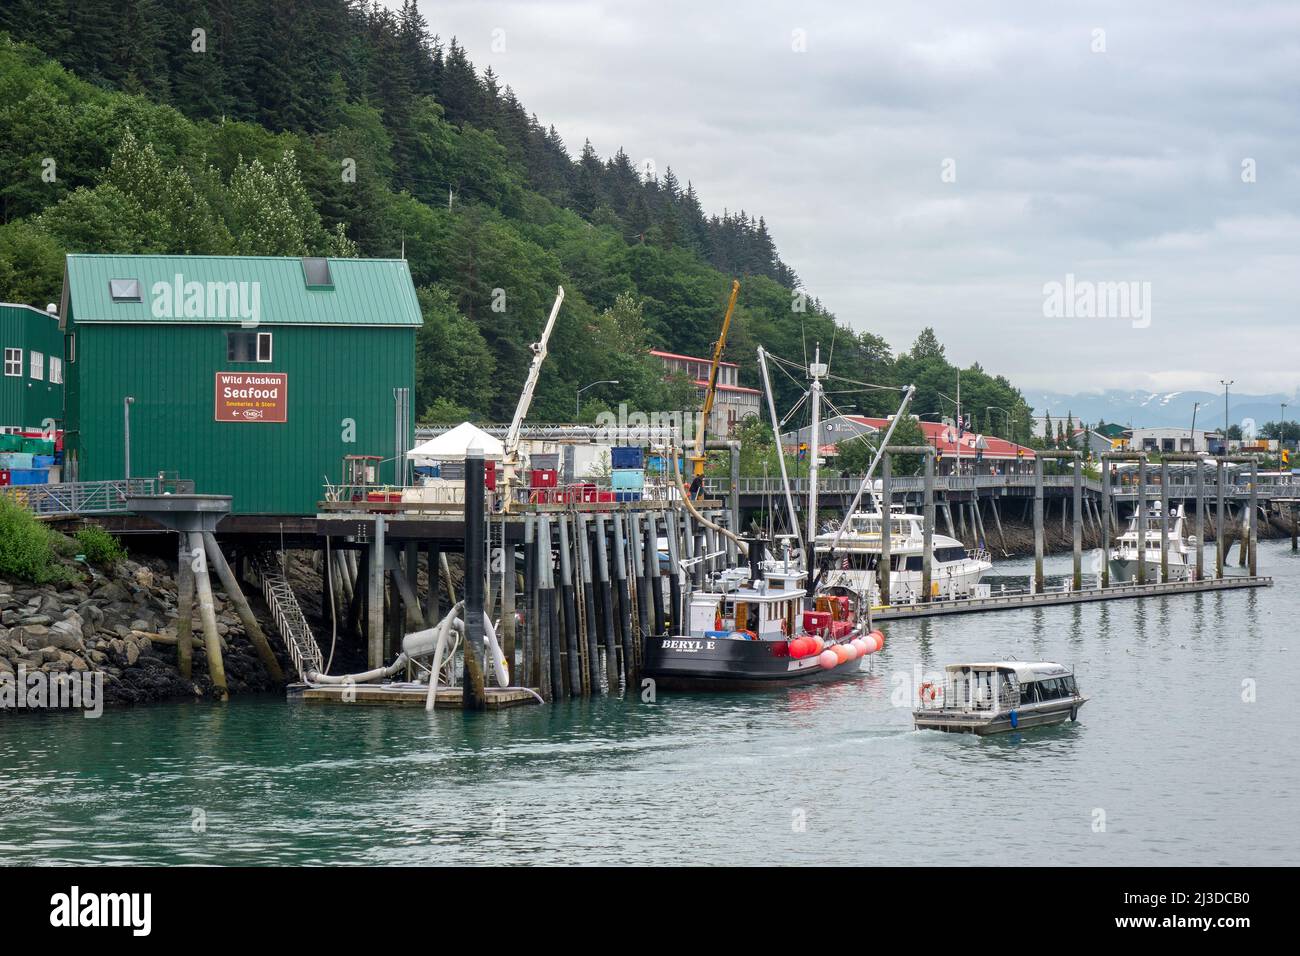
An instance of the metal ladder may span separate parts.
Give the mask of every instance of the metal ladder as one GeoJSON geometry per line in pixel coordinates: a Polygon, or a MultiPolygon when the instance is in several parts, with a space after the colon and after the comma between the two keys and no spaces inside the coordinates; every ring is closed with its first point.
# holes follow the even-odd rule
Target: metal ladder
{"type": "Polygon", "coordinates": [[[261,587],[265,602],[272,612],[277,627],[288,649],[301,681],[306,681],[309,674],[321,672],[323,668],[322,654],[277,557],[273,552],[263,552],[254,556],[251,562],[252,571],[261,587]]]}

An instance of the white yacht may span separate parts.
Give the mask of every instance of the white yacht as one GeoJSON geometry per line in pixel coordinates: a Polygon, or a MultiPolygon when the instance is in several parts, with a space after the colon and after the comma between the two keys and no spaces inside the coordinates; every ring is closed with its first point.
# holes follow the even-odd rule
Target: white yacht
{"type": "MultiPolygon", "coordinates": [[[[1125,582],[1136,581],[1139,563],[1145,563],[1145,581],[1153,582],[1161,580],[1161,531],[1162,515],[1160,501],[1155,501],[1148,507],[1143,541],[1139,548],[1140,516],[1135,512],[1126,531],[1118,537],[1109,552],[1110,572],[1114,580],[1125,582]]],[[[1195,564],[1196,549],[1199,545],[1195,535],[1186,537],[1184,509],[1175,507],[1169,517],[1168,547],[1167,554],[1170,581],[1192,580],[1195,564]]]]}
{"type": "MultiPolygon", "coordinates": [[[[882,515],[879,510],[872,512],[857,512],[849,516],[835,548],[836,565],[822,575],[821,588],[843,589],[876,605],[879,592],[877,575],[881,557],[882,515]]],[[[906,512],[896,505],[890,513],[890,600],[892,604],[919,603],[923,598],[924,523],[922,515],[906,512]]],[[[985,550],[967,548],[954,537],[933,533],[930,600],[947,600],[977,597],[980,580],[992,567],[991,555],[985,550]]],[[[816,549],[819,556],[829,553],[837,535],[836,530],[817,535],[816,549]]]]}

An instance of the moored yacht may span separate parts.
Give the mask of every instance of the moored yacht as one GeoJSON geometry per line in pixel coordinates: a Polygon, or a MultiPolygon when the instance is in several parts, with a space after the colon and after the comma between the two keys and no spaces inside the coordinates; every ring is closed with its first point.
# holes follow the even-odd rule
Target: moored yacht
{"type": "MultiPolygon", "coordinates": [[[[819,556],[829,555],[833,546],[835,556],[820,582],[823,589],[848,591],[875,604],[878,598],[878,578],[882,549],[882,515],[879,509],[873,512],[858,512],[847,516],[841,534],[833,531],[817,535],[816,548],[819,556]]],[[[923,517],[895,506],[890,514],[890,601],[894,604],[917,603],[926,597],[923,591],[923,563],[925,548],[923,517]]],[[[946,600],[976,597],[980,580],[992,567],[991,555],[983,549],[969,549],[954,538],[934,532],[931,543],[931,600],[946,600]]]]}
{"type": "MultiPolygon", "coordinates": [[[[1145,579],[1150,582],[1159,581],[1161,574],[1161,534],[1162,514],[1160,501],[1155,501],[1147,510],[1145,527],[1139,514],[1135,511],[1125,532],[1120,535],[1108,555],[1112,579],[1123,582],[1136,581],[1138,566],[1145,564],[1145,579]],[[1143,540],[1139,543],[1140,531],[1143,540]]],[[[1185,536],[1185,516],[1182,508],[1174,507],[1169,517],[1168,546],[1166,551],[1170,581],[1190,581],[1194,575],[1196,549],[1199,545],[1195,535],[1185,536]]]]}
{"type": "Polygon", "coordinates": [[[959,663],[946,665],[943,681],[922,683],[918,690],[918,707],[914,712],[915,728],[984,735],[1062,723],[1067,719],[1077,720],[1078,710],[1089,699],[1080,693],[1072,671],[1058,663],[1007,660],[981,663],[959,663]]]}

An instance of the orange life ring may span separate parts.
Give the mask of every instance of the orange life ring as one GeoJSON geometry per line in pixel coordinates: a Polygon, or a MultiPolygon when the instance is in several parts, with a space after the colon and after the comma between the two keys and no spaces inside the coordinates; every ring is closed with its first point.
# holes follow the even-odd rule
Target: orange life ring
{"type": "Polygon", "coordinates": [[[929,694],[929,700],[933,702],[936,698],[942,694],[942,690],[934,682],[928,681],[920,685],[918,693],[918,697],[921,701],[925,701],[927,690],[929,694]]]}

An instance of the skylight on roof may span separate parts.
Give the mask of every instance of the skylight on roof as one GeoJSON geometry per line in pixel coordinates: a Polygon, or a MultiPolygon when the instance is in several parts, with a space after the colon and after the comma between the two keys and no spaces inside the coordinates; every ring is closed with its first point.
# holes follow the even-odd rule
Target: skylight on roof
{"type": "Polygon", "coordinates": [[[115,302],[138,302],[142,301],[140,284],[138,279],[132,278],[109,280],[111,300],[115,302]]]}
{"type": "Polygon", "coordinates": [[[332,288],[333,284],[328,259],[319,257],[303,257],[302,262],[306,286],[310,288],[332,288]]]}

